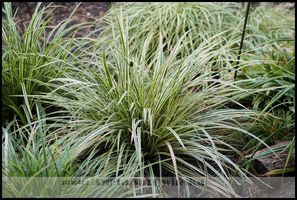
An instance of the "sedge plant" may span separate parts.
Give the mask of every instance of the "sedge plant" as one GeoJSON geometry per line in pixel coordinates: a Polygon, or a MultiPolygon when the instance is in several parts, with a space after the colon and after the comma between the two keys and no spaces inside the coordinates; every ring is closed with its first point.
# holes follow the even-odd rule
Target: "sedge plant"
{"type": "MultiPolygon", "coordinates": [[[[65,135],[64,125],[70,120],[60,116],[56,117],[58,113],[50,113],[54,116],[47,115],[45,110],[38,101],[33,104],[36,106],[36,118],[30,117],[31,108],[27,104],[24,110],[28,122],[25,126],[15,119],[5,126],[2,127],[2,173],[3,183],[2,181],[3,192],[2,196],[7,198],[18,197],[24,198],[25,197],[76,197],[91,198],[98,197],[102,198],[115,197],[134,197],[136,193],[140,190],[140,186],[132,187],[125,180],[119,179],[112,179],[108,173],[99,174],[98,177],[91,177],[78,170],[74,170],[78,164],[75,158],[75,148],[67,148],[67,145],[60,139],[61,130],[65,135]],[[107,184],[100,183],[104,181],[108,180],[107,184]],[[55,127],[63,127],[60,130],[55,127]]],[[[153,195],[148,193],[143,197],[149,197],[153,195]]],[[[27,99],[29,97],[24,93],[23,98],[27,99]]]]}
{"type": "MultiPolygon", "coordinates": [[[[218,44],[219,36],[215,36],[205,41],[189,55],[179,59],[177,56],[187,44],[184,34],[169,52],[163,47],[167,44],[159,40],[159,46],[151,59],[151,63],[147,64],[150,49],[144,47],[139,55],[130,52],[129,29],[122,18],[118,18],[117,26],[121,31],[120,39],[109,45],[108,53],[103,52],[97,70],[88,67],[73,69],[73,73],[68,73],[62,78],[53,79],[45,85],[52,90],[41,97],[43,102],[57,106],[68,113],[70,120],[67,124],[70,131],[60,137],[63,142],[76,151],[76,159],[80,163],[76,169],[87,175],[111,174],[115,177],[128,177],[131,181],[135,177],[148,177],[153,180],[158,177],[175,177],[178,181],[186,181],[189,185],[193,181],[197,181],[194,186],[203,190],[210,191],[223,196],[238,196],[231,184],[230,176],[235,175],[248,179],[243,171],[226,155],[234,153],[241,156],[240,152],[222,139],[224,134],[229,131],[236,131],[240,134],[246,134],[258,138],[238,126],[258,114],[247,109],[229,109],[224,107],[234,96],[238,96],[247,91],[238,87],[231,82],[214,78],[214,73],[204,70],[216,62],[213,58],[219,55],[229,44],[214,51],[213,47],[218,44]],[[216,176],[219,180],[214,180],[211,176],[216,176]]],[[[162,192],[157,183],[153,191],[162,192]]]]}
{"type": "Polygon", "coordinates": [[[30,21],[26,28],[22,32],[19,25],[14,20],[14,15],[11,7],[11,3],[5,3],[2,12],[4,13],[2,31],[2,100],[3,104],[2,111],[4,121],[13,119],[14,115],[17,115],[17,120],[21,120],[23,124],[27,123],[25,113],[25,104],[28,103],[33,111],[35,107],[30,97],[26,103],[21,96],[25,90],[27,94],[31,95],[47,91],[45,87],[40,85],[38,81],[46,82],[52,78],[61,76],[62,73],[77,62],[77,57],[72,54],[79,54],[78,41],[71,37],[79,27],[83,27],[85,24],[79,24],[69,27],[70,18],[65,19],[57,25],[53,27],[48,26],[49,18],[47,17],[51,11],[49,6],[45,7],[41,7],[41,3],[38,3],[30,21]]]}

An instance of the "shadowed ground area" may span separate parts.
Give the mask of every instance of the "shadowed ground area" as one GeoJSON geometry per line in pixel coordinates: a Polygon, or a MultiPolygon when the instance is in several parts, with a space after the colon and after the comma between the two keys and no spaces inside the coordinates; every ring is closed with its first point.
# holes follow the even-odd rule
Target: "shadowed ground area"
{"type": "MultiPolygon", "coordinates": [[[[73,25],[77,23],[86,22],[92,22],[97,20],[101,18],[111,5],[111,2],[82,2],[72,17],[73,21],[71,24],[73,25]]],[[[51,20],[49,21],[49,25],[56,25],[63,20],[69,17],[73,11],[75,7],[80,3],[76,2],[55,2],[51,3],[49,2],[45,2],[40,6],[47,6],[50,4],[53,6],[59,6],[54,9],[52,13],[50,13],[51,20]]],[[[13,13],[17,10],[17,12],[15,17],[15,21],[22,27],[27,25],[34,11],[37,4],[36,2],[12,2],[13,13]]],[[[83,36],[94,28],[85,28],[77,31],[77,36],[83,36]]]]}

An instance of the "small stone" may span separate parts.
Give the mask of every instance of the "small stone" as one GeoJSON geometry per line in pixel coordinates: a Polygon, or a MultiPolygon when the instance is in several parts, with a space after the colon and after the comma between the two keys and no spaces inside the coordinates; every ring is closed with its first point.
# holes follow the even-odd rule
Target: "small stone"
{"type": "MultiPolygon", "coordinates": [[[[285,163],[288,156],[288,151],[280,153],[275,153],[278,155],[277,156],[272,153],[268,155],[262,156],[254,160],[253,164],[256,171],[259,175],[264,174],[267,172],[278,169],[283,169],[285,168],[285,163]]],[[[295,151],[292,153],[287,166],[286,167],[287,168],[296,166],[295,165],[295,151]]],[[[290,143],[288,142],[283,142],[270,146],[271,149],[274,149],[280,146],[284,146],[290,143]]],[[[257,157],[264,152],[270,150],[267,148],[263,148],[265,149],[260,150],[255,153],[254,157],[257,157]]],[[[247,158],[250,158],[251,156],[252,155],[248,155],[247,158]]]]}

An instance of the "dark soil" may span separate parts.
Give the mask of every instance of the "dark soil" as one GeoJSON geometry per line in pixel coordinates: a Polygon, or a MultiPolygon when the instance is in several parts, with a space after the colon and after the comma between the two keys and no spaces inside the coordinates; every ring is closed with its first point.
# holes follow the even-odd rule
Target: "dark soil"
{"type": "MultiPolygon", "coordinates": [[[[76,11],[71,18],[73,20],[72,25],[79,23],[86,22],[93,22],[101,18],[109,8],[112,2],[82,2],[76,11]]],[[[79,3],[77,2],[52,2],[54,3],[46,2],[41,3],[41,7],[50,5],[56,7],[52,13],[48,16],[52,18],[49,23],[49,25],[56,25],[70,16],[74,9],[79,3]]],[[[27,26],[36,7],[37,3],[35,2],[12,2],[12,6],[13,12],[17,11],[15,18],[15,20],[19,25],[22,29],[27,26]]],[[[86,34],[92,30],[92,28],[85,28],[77,31],[77,36],[82,36],[86,34]]],[[[51,8],[47,9],[51,11],[51,8]]]]}

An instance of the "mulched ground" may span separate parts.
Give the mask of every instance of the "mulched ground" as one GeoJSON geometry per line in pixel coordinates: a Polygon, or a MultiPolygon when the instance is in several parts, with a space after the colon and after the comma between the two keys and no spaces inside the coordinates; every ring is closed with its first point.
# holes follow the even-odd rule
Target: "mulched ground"
{"type": "MultiPolygon", "coordinates": [[[[111,2],[82,2],[72,17],[73,21],[71,24],[74,24],[84,22],[93,22],[101,18],[109,8],[111,6],[111,2]]],[[[31,16],[34,12],[37,3],[33,2],[12,2],[12,6],[13,12],[17,11],[15,19],[18,23],[22,29],[27,25],[30,20],[31,16]]],[[[63,20],[68,18],[73,11],[75,7],[80,3],[76,2],[54,2],[50,4],[53,6],[57,6],[50,15],[52,18],[48,25],[56,25],[63,20]]],[[[76,33],[78,37],[84,35],[92,30],[92,28],[88,28],[86,29],[82,29],[76,33]]],[[[51,2],[43,2],[40,6],[48,6],[51,2]]]]}

